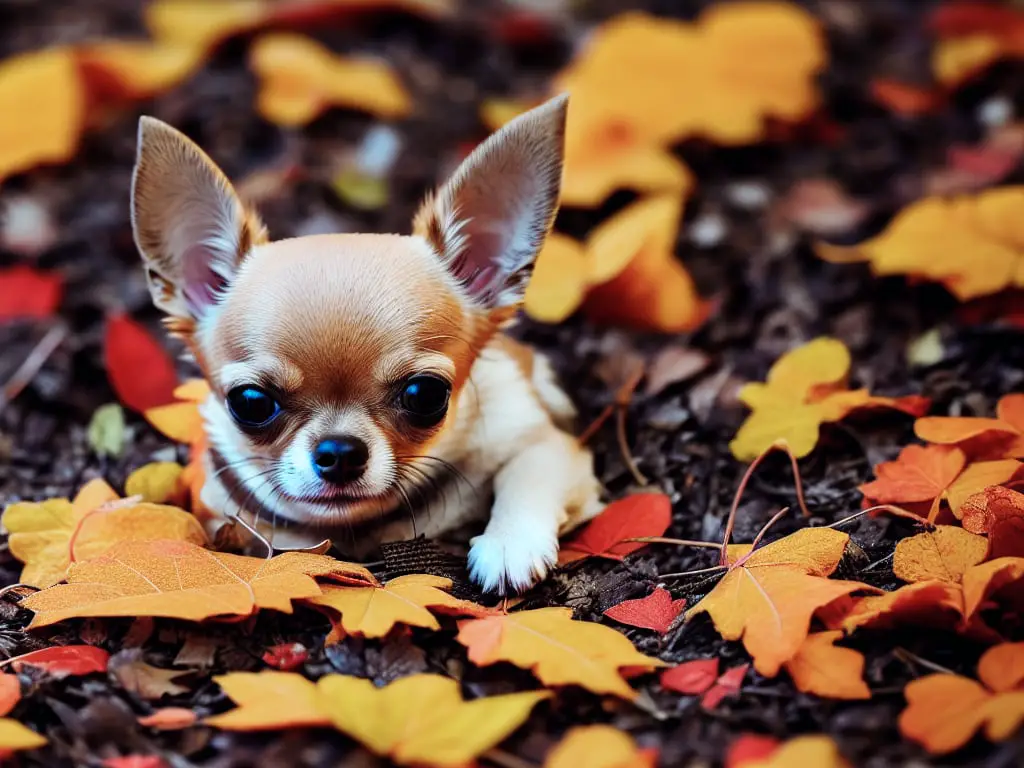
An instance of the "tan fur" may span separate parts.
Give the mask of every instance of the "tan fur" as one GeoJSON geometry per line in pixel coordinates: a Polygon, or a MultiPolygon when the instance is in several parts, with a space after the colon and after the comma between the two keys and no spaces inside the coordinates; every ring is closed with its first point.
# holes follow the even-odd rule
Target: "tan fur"
{"type": "Polygon", "coordinates": [[[470,562],[474,578],[491,590],[521,589],[543,576],[555,560],[558,533],[590,517],[601,508],[590,455],[565,431],[575,413],[545,358],[501,333],[518,308],[535,258],[556,212],[565,100],[555,100],[516,121],[473,152],[450,181],[424,203],[411,236],[358,234],[320,235],[268,243],[257,215],[245,209],[213,161],[179,133],[151,119],[142,122],[133,201],[133,223],[156,304],[170,313],[173,329],[187,341],[211,385],[211,397],[201,406],[211,444],[203,502],[222,515],[247,517],[273,535],[275,546],[302,546],[329,537],[350,554],[365,555],[381,542],[418,534],[436,535],[491,511],[486,531],[473,541],[470,562]],[[337,434],[352,435],[367,444],[371,455],[364,475],[347,485],[344,502],[325,502],[308,459],[319,440],[337,434]],[[451,383],[448,414],[434,427],[413,428],[395,396],[403,381],[428,372],[451,383]],[[269,428],[249,431],[237,427],[224,401],[232,388],[254,384],[272,391],[282,410],[269,428]]]}

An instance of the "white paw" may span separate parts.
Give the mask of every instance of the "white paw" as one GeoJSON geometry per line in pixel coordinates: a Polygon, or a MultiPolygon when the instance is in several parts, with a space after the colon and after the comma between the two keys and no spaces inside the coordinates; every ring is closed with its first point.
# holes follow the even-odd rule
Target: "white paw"
{"type": "Polygon", "coordinates": [[[485,592],[496,592],[502,595],[524,591],[544,578],[557,561],[558,545],[557,538],[551,532],[536,532],[530,533],[517,531],[514,535],[507,534],[485,533],[472,539],[468,560],[470,576],[485,592]]]}

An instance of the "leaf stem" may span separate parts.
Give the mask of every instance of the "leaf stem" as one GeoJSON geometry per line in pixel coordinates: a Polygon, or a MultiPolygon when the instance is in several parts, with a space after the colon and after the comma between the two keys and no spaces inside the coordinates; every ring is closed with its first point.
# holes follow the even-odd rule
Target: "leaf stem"
{"type": "Polygon", "coordinates": [[[675,544],[673,545],[700,547],[717,549],[721,549],[721,544],[717,543],[657,536],[647,536],[645,537],[634,537],[623,539],[622,542],[652,543],[675,544]]]}

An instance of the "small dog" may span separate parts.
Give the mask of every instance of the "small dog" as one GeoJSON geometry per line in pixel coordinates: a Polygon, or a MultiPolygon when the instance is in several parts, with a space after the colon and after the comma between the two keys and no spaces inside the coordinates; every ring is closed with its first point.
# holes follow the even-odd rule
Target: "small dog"
{"type": "Polygon", "coordinates": [[[328,537],[349,556],[364,557],[382,542],[442,533],[491,510],[486,529],[470,542],[469,567],[472,578],[486,591],[519,592],[543,578],[556,561],[559,534],[596,515],[602,508],[591,455],[568,432],[575,408],[557,384],[548,360],[502,333],[519,310],[536,257],[557,213],[567,101],[563,95],[519,116],[482,143],[416,214],[412,235],[376,234],[316,235],[271,242],[258,215],[242,204],[226,177],[201,149],[181,133],[154,118],[142,117],[132,192],[132,227],[155,305],[166,313],[169,331],[184,341],[211,387],[211,394],[201,408],[209,441],[202,502],[221,518],[237,515],[272,526],[288,547],[301,547],[328,537]]]}

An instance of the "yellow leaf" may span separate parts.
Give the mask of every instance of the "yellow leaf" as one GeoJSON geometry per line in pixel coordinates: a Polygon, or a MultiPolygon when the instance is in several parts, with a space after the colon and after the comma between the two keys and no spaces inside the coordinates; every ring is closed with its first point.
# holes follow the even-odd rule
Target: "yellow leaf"
{"type": "Polygon", "coordinates": [[[248,616],[258,609],[265,608],[291,613],[293,599],[314,597],[321,593],[314,576],[373,583],[373,577],[361,567],[323,556],[294,552],[282,554],[269,560],[214,552],[184,541],[128,541],[119,543],[100,557],[73,565],[68,569],[67,584],[59,584],[31,595],[21,604],[36,613],[29,627],[45,626],[74,617],[143,616],[161,616],[197,621],[215,617],[248,616]]]}
{"type": "Polygon", "coordinates": [[[557,323],[566,319],[575,312],[583,300],[587,287],[587,263],[582,244],[564,235],[552,232],[548,237],[537,259],[536,265],[525,295],[524,309],[531,317],[542,322],[557,323]]]}
{"type": "Polygon", "coordinates": [[[237,705],[236,709],[206,718],[203,723],[227,730],[253,731],[330,725],[329,716],[322,710],[316,684],[296,673],[271,670],[263,670],[257,673],[233,672],[213,678],[229,698],[237,705]]]}
{"type": "Polygon", "coordinates": [[[104,91],[104,95],[115,95],[123,99],[139,100],[149,98],[178,84],[195,71],[205,58],[205,51],[201,47],[133,41],[106,41],[101,43],[83,46],[77,50],[78,60],[88,78],[101,81],[97,84],[104,91]],[[110,93],[113,87],[117,93],[110,93]]]}
{"type": "Polygon", "coordinates": [[[119,542],[160,540],[188,542],[200,546],[207,544],[206,533],[194,516],[176,507],[144,502],[127,506],[114,506],[98,509],[81,517],[71,535],[67,554],[72,562],[81,562],[101,556],[119,542]]]}
{"type": "Polygon", "coordinates": [[[739,768],[821,768],[849,768],[849,763],[843,758],[836,745],[829,737],[822,735],[808,735],[794,738],[782,744],[768,757],[743,762],[739,768]]]}
{"type": "Polygon", "coordinates": [[[0,113],[9,116],[0,122],[0,180],[43,163],[57,163],[67,161],[75,152],[85,119],[85,97],[73,51],[67,47],[17,55],[0,63],[0,113]]]}
{"type": "Polygon", "coordinates": [[[656,756],[653,750],[639,750],[631,737],[625,732],[614,727],[606,725],[591,725],[572,727],[562,740],[551,749],[544,762],[543,768],[577,768],[581,766],[588,768],[654,768],[656,756]]]}
{"type": "Polygon", "coordinates": [[[936,80],[945,85],[955,87],[976,74],[1003,55],[1003,47],[1000,40],[993,34],[978,34],[937,41],[932,52],[931,67],[936,80]]]}
{"type": "Polygon", "coordinates": [[[468,765],[481,754],[499,743],[524,722],[535,705],[552,695],[545,691],[517,693],[463,701],[456,682],[438,675],[420,674],[400,679],[378,689],[371,681],[339,675],[324,676],[318,683],[320,705],[336,728],[362,743],[376,754],[388,757],[399,765],[426,765],[450,768],[468,765]]]}
{"type": "Polygon", "coordinates": [[[719,633],[727,640],[743,640],[744,646],[753,658],[755,669],[764,676],[773,677],[782,664],[796,656],[808,634],[812,615],[818,608],[854,591],[871,588],[858,582],[834,580],[827,578],[835,570],[848,542],[848,535],[830,528],[815,528],[801,530],[753,551],[745,561],[733,564],[723,578],[708,595],[687,612],[687,620],[701,613],[708,613],[719,633]]]}
{"type": "Polygon", "coordinates": [[[181,475],[183,468],[175,462],[153,462],[138,468],[129,475],[125,483],[125,492],[127,496],[141,496],[143,501],[160,504],[176,499],[181,495],[181,475]]]}
{"type": "Polygon", "coordinates": [[[260,112],[269,121],[288,127],[301,126],[311,121],[329,106],[361,109],[383,119],[401,118],[411,111],[411,100],[403,85],[385,63],[366,59],[362,60],[338,57],[312,39],[290,34],[272,34],[259,39],[253,46],[250,57],[251,66],[262,82],[257,104],[260,112]]]}
{"type": "Polygon", "coordinates": [[[794,657],[784,664],[798,690],[826,698],[845,699],[868,699],[872,694],[863,680],[864,656],[855,650],[834,645],[844,634],[840,631],[827,631],[809,634],[794,657]]]}
{"type": "Polygon", "coordinates": [[[7,718],[0,718],[0,760],[8,752],[35,749],[43,746],[48,743],[45,738],[15,720],[7,718]]]}
{"type": "Polygon", "coordinates": [[[457,640],[468,648],[469,660],[480,666],[506,661],[533,672],[546,685],[578,685],[596,693],[609,693],[631,700],[636,695],[618,671],[624,667],[651,669],[665,665],[660,660],[640,654],[625,636],[613,629],[592,622],[572,621],[570,609],[551,607],[466,621],[461,624],[457,640]]]}
{"type": "Polygon", "coordinates": [[[896,546],[893,565],[894,575],[907,582],[917,582],[929,580],[937,580],[958,585],[968,569],[984,560],[988,549],[988,540],[983,536],[970,533],[959,527],[941,525],[932,530],[899,541],[896,546]]]}
{"type": "Polygon", "coordinates": [[[468,610],[474,613],[487,611],[482,607],[456,598],[442,590],[451,587],[450,579],[436,576],[415,574],[395,578],[382,587],[370,586],[323,586],[323,594],[308,599],[308,603],[329,608],[341,614],[341,625],[346,633],[371,637],[383,637],[398,623],[432,629],[441,627],[428,608],[444,608],[462,613],[468,610]]]}

